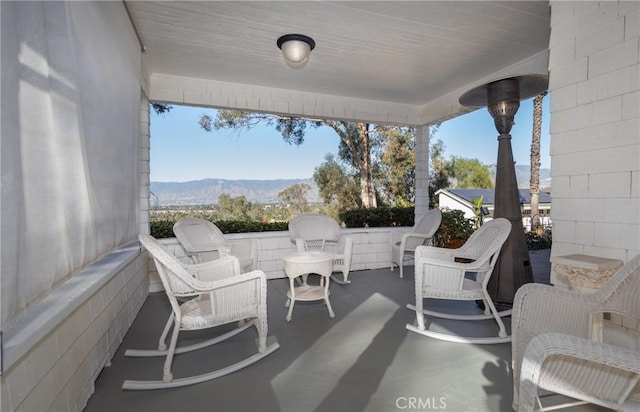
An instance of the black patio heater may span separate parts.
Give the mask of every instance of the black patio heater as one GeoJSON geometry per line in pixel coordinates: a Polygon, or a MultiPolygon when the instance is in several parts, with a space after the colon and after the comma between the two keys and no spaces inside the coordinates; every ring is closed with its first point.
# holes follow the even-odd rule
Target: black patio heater
{"type": "Polygon", "coordinates": [[[527,99],[547,90],[549,77],[540,75],[523,75],[494,81],[471,90],[462,95],[459,100],[461,105],[475,108],[487,106],[499,133],[495,193],[494,217],[507,218],[512,224],[511,232],[503,246],[488,286],[489,294],[499,310],[511,309],[516,291],[523,284],[533,282],[533,275],[528,251],[523,230],[521,205],[512,151],[510,131],[514,123],[514,117],[519,107],[520,99],[527,99]]]}

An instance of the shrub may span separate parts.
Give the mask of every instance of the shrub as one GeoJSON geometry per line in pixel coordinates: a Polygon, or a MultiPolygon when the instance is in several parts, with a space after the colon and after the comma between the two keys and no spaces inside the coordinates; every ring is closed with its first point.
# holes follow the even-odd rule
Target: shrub
{"type": "Polygon", "coordinates": [[[525,239],[529,250],[533,250],[550,249],[552,245],[552,232],[550,228],[543,230],[542,234],[538,234],[533,231],[525,232],[525,239]]]}
{"type": "Polygon", "coordinates": [[[219,229],[224,233],[243,233],[254,232],[277,231],[283,231],[288,230],[288,222],[267,222],[247,221],[227,220],[225,221],[218,221],[214,222],[219,229]]]}
{"type": "Polygon", "coordinates": [[[151,235],[157,239],[162,238],[167,238],[174,237],[173,228],[175,221],[173,220],[156,220],[150,222],[150,227],[151,235]]]}
{"type": "MultiPolygon", "coordinates": [[[[288,222],[275,222],[271,223],[247,221],[214,221],[213,223],[224,233],[243,233],[254,232],[277,231],[283,231],[288,229],[288,222]]],[[[175,220],[155,220],[150,223],[151,235],[156,238],[170,238],[175,236],[173,232],[173,225],[175,224],[175,220]]]]}
{"type": "MultiPolygon", "coordinates": [[[[383,207],[374,209],[356,209],[341,213],[340,218],[348,228],[377,227],[408,226],[414,226],[414,207],[398,208],[383,207]]],[[[433,239],[434,246],[448,248],[457,248],[463,245],[474,231],[473,219],[465,218],[464,212],[457,210],[442,210],[442,222],[433,239]]],[[[223,233],[240,233],[278,231],[288,231],[288,222],[275,222],[269,223],[265,222],[249,221],[225,220],[226,221],[212,221],[223,233]]],[[[168,219],[159,219],[150,221],[151,235],[156,238],[169,238],[174,237],[173,226],[176,221],[189,216],[172,217],[168,219]]],[[[533,232],[525,232],[525,237],[529,250],[547,249],[551,247],[552,241],[551,229],[547,228],[541,236],[533,232]]]]}
{"type": "Polygon", "coordinates": [[[381,207],[379,208],[363,208],[350,210],[340,214],[340,218],[345,224],[347,228],[378,227],[403,226],[414,226],[414,207],[381,207]]]}
{"type": "Polygon", "coordinates": [[[464,216],[464,212],[457,210],[442,210],[442,220],[439,228],[434,235],[433,242],[434,246],[446,248],[458,248],[464,244],[474,231],[473,219],[469,219],[464,216]]]}

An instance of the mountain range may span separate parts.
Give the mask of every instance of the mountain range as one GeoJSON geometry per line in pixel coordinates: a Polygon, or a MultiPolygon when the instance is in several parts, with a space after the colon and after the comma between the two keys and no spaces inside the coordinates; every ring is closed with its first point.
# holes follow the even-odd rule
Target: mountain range
{"type": "MultiPolygon", "coordinates": [[[[319,195],[318,189],[312,178],[304,179],[244,180],[236,180],[212,178],[182,182],[151,182],[151,200],[152,206],[179,206],[216,204],[220,194],[226,194],[232,197],[244,196],[247,201],[263,203],[279,203],[278,193],[283,190],[295,184],[307,184],[311,188],[306,199],[313,203],[322,201],[319,195]]],[[[516,177],[520,188],[529,188],[530,165],[516,165],[516,177]]],[[[551,182],[550,169],[540,169],[540,188],[550,188],[551,182]]],[[[491,174],[496,174],[494,169],[491,174]]]]}
{"type": "MultiPolygon", "coordinates": [[[[518,165],[516,164],[515,168],[517,183],[518,181],[518,187],[522,189],[528,189],[530,186],[530,165],[518,165]]],[[[547,168],[540,168],[539,173],[539,184],[540,190],[547,190],[551,188],[551,170],[547,168]]],[[[492,177],[495,183],[495,165],[492,171],[492,177]]]]}
{"type": "Polygon", "coordinates": [[[267,204],[280,202],[277,196],[280,191],[296,184],[308,184],[311,189],[306,197],[309,202],[321,202],[317,187],[313,179],[287,179],[265,180],[235,180],[210,178],[200,180],[181,182],[151,182],[150,189],[152,193],[151,203],[158,206],[179,205],[202,205],[215,204],[221,194],[226,194],[232,197],[244,196],[247,201],[267,204]]]}

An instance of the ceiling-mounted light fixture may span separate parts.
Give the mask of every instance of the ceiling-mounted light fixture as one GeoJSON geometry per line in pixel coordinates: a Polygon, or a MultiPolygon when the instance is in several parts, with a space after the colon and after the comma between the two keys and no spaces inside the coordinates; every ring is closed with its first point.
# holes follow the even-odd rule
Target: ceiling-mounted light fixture
{"type": "Polygon", "coordinates": [[[277,39],[277,45],[282,51],[285,62],[290,68],[299,69],[305,66],[309,59],[310,53],[315,47],[315,41],[311,38],[305,35],[297,34],[286,34],[277,39]]]}

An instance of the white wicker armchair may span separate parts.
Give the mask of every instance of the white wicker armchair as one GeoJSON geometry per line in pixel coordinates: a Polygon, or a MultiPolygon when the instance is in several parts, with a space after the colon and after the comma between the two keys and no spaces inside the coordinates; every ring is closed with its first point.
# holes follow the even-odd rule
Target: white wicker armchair
{"type": "Polygon", "coordinates": [[[229,242],[217,226],[208,220],[197,218],[188,218],[177,221],[174,225],[173,230],[176,237],[188,255],[193,259],[195,263],[201,263],[229,255],[237,257],[243,272],[247,272],[255,269],[255,264],[257,256],[256,248],[253,242],[248,240],[236,242],[229,242]]]}
{"type": "Polygon", "coordinates": [[[420,219],[419,219],[410,232],[403,233],[401,239],[398,240],[392,236],[391,247],[391,265],[390,270],[394,271],[394,265],[400,267],[400,278],[403,278],[403,271],[404,261],[407,254],[414,254],[415,250],[418,246],[427,245],[440,226],[442,216],[439,209],[431,209],[420,219]]]}
{"type": "Polygon", "coordinates": [[[635,347],[624,348],[607,342],[607,336],[603,332],[603,313],[610,313],[624,316],[633,324],[640,325],[640,254],[621,268],[609,281],[593,293],[585,294],[541,284],[528,284],[521,287],[515,294],[512,321],[512,359],[514,386],[514,409],[521,411],[532,411],[539,402],[538,388],[616,410],[640,411],[640,342],[635,342],[635,347]]]}
{"type": "Polygon", "coordinates": [[[315,250],[325,251],[333,254],[334,259],[333,266],[333,271],[342,273],[343,279],[332,278],[338,283],[345,284],[350,282],[348,279],[351,263],[353,244],[353,240],[350,236],[343,235],[340,226],[337,221],[329,216],[320,214],[308,214],[295,217],[289,221],[288,227],[291,240],[295,243],[297,251],[301,252],[315,250]]]}
{"type": "Polygon", "coordinates": [[[263,358],[280,347],[276,341],[267,346],[267,292],[266,277],[262,270],[241,274],[237,258],[229,256],[216,260],[194,265],[184,265],[161,244],[151,236],[142,234],[138,236],[142,245],[152,256],[171,306],[172,312],[160,337],[157,350],[127,350],[124,356],[137,357],[165,357],[162,381],[142,381],[126,380],[123,384],[122,389],[139,390],[158,389],[185,386],[214,379],[236,371],[252,364],[263,358]],[[173,379],[172,366],[174,355],[204,348],[225,340],[251,327],[256,326],[258,337],[258,352],[248,358],[222,369],[195,376],[173,379]],[[187,346],[177,347],[179,332],[187,330],[199,330],[211,328],[238,321],[238,328],[208,340],[187,346]],[[173,325],[173,329],[168,347],[166,340],[173,325]]]}
{"type": "Polygon", "coordinates": [[[416,312],[417,325],[407,324],[406,328],[411,331],[437,339],[462,343],[490,344],[508,342],[511,338],[507,334],[500,316],[508,316],[512,311],[498,312],[487,290],[487,285],[502,247],[510,233],[511,223],[505,218],[496,218],[486,223],[473,233],[463,246],[457,249],[448,249],[425,246],[416,247],[415,294],[416,304],[406,306],[416,312]],[[425,314],[445,319],[477,321],[478,320],[495,319],[499,328],[498,337],[467,337],[443,333],[427,329],[425,323],[425,314]],[[450,314],[424,309],[423,298],[474,301],[482,300],[485,307],[484,314],[450,314]],[[469,276],[475,272],[475,278],[469,276]]]}

